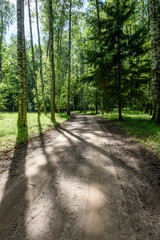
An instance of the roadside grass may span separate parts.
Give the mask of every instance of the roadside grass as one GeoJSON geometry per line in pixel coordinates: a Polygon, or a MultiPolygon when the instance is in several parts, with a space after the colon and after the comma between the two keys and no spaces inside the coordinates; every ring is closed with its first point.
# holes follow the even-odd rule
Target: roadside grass
{"type": "MultiPolygon", "coordinates": [[[[27,134],[22,128],[21,136],[24,135],[24,138],[19,139],[18,144],[22,143],[27,139],[29,139],[40,135],[40,133],[43,133],[53,128],[57,125],[65,121],[71,117],[64,113],[56,114],[56,122],[53,123],[50,119],[50,116],[48,112],[48,115],[41,114],[40,119],[40,121],[38,121],[37,113],[28,113],[28,125],[27,134]]],[[[18,114],[16,113],[4,113],[0,112],[0,154],[4,152],[12,149],[16,146],[18,130],[17,125],[17,120],[18,114]]]]}
{"type": "MultiPolygon", "coordinates": [[[[99,113],[97,115],[112,121],[131,135],[138,141],[144,144],[151,150],[156,153],[160,156],[160,125],[155,125],[153,121],[151,121],[151,116],[142,112],[134,110],[134,111],[123,109],[122,114],[123,120],[125,121],[118,121],[118,117],[117,108],[109,113],[104,113],[104,115],[103,115],[99,113]]],[[[94,111],[89,111],[85,112],[82,113],[86,114],[89,114],[96,115],[94,111]]]]}
{"type": "Polygon", "coordinates": [[[137,111],[123,110],[122,112],[123,120],[125,120],[120,122],[116,119],[118,119],[118,114],[116,109],[108,114],[100,115],[101,116],[107,119],[112,120],[119,126],[124,129],[130,134],[134,136],[138,141],[145,144],[150,149],[155,152],[160,156],[160,125],[155,125],[153,121],[151,121],[151,116],[148,114],[144,114],[143,112],[137,111]]]}

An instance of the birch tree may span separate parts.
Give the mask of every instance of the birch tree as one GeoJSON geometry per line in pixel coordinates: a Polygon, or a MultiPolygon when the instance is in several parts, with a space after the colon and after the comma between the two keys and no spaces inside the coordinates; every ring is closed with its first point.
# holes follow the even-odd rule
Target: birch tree
{"type": "Polygon", "coordinates": [[[68,96],[67,100],[68,98],[67,110],[67,114],[70,115],[70,89],[71,73],[71,32],[72,16],[72,0],[70,0],[69,3],[69,44],[68,59],[68,96]]]}
{"type": "Polygon", "coordinates": [[[38,41],[39,50],[40,66],[40,76],[41,80],[42,92],[43,106],[43,110],[46,115],[47,113],[46,104],[45,89],[44,81],[43,76],[43,71],[42,64],[43,66],[42,57],[42,51],[41,46],[40,33],[39,24],[39,20],[38,5],[37,0],[35,0],[36,10],[36,19],[37,25],[38,41]]]}
{"type": "Polygon", "coordinates": [[[40,115],[40,111],[39,100],[38,94],[37,83],[37,77],[35,63],[35,57],[33,43],[33,39],[32,28],[31,15],[30,4],[30,0],[28,0],[28,11],[29,17],[30,33],[31,46],[32,54],[32,60],[33,70],[34,84],[36,99],[36,103],[37,107],[38,115],[40,115]]]}
{"type": "Polygon", "coordinates": [[[26,59],[25,42],[24,23],[24,0],[17,0],[17,52],[18,68],[18,72],[19,80],[18,84],[19,90],[18,109],[18,127],[23,127],[27,126],[27,86],[26,67],[26,59]]]}
{"type": "Polygon", "coordinates": [[[54,45],[53,28],[53,13],[52,4],[52,0],[49,0],[49,31],[50,47],[50,58],[51,74],[51,120],[54,121],[55,121],[55,75],[54,58],[54,45]]]}

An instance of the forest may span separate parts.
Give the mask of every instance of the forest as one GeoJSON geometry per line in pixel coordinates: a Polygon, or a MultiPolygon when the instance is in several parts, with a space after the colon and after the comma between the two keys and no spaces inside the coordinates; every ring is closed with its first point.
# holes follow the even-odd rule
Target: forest
{"type": "Polygon", "coordinates": [[[15,4],[11,3],[7,0],[1,0],[0,7],[1,24],[0,25],[0,111],[9,112],[19,112],[18,124],[24,126],[27,122],[27,112],[37,112],[39,116],[41,112],[51,112],[51,119],[55,121],[55,112],[66,112],[69,116],[71,111],[84,111],[91,110],[110,113],[109,112],[117,108],[119,121],[123,119],[122,113],[122,109],[127,108],[133,110],[137,110],[144,111],[151,114],[156,124],[160,123],[160,109],[159,50],[160,33],[159,22],[158,1],[140,0],[124,0],[102,1],[95,0],[85,1],[77,0],[69,1],[65,0],[59,1],[34,1],[30,0],[26,1],[17,1],[17,11],[15,4]],[[12,34],[9,44],[5,39],[9,27],[16,19],[16,11],[17,13],[17,33],[12,34]],[[28,17],[30,29],[30,34],[25,39],[25,27],[24,8],[28,8],[28,17]],[[37,27],[37,32],[33,32],[32,27],[32,21],[36,21],[37,27]]]}
{"type": "Polygon", "coordinates": [[[159,2],[146,0],[115,0],[111,1],[99,0],[67,0],[55,1],[35,0],[18,1],[0,0],[0,103],[1,135],[0,143],[2,151],[26,140],[35,134],[43,132],[71,117],[72,113],[93,113],[109,119],[118,119],[120,125],[145,141],[156,144],[156,148],[159,148],[160,98],[160,82],[159,71],[160,51],[159,2]]]}
{"type": "Polygon", "coordinates": [[[160,79],[160,0],[0,0],[0,240],[110,240],[159,240],[160,232],[160,79]]]}

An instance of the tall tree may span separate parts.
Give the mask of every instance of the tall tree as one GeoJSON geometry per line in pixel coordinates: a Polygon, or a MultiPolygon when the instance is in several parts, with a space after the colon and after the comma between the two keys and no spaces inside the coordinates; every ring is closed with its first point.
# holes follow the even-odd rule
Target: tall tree
{"type": "Polygon", "coordinates": [[[68,57],[68,99],[67,110],[67,114],[70,115],[70,89],[71,73],[71,32],[72,16],[72,0],[70,0],[69,3],[69,42],[68,57]]]}
{"type": "Polygon", "coordinates": [[[32,61],[33,69],[34,85],[36,98],[36,102],[38,114],[39,117],[40,114],[40,110],[39,99],[38,94],[37,81],[37,77],[35,63],[35,57],[33,43],[33,39],[32,28],[31,15],[30,4],[30,0],[28,0],[28,11],[29,17],[30,33],[31,46],[32,54],[32,61]]]}
{"type": "Polygon", "coordinates": [[[40,66],[40,75],[42,88],[42,92],[43,106],[43,110],[45,114],[47,114],[46,101],[45,92],[45,88],[43,76],[43,71],[42,64],[43,66],[42,57],[42,51],[41,46],[40,33],[39,24],[39,20],[38,5],[37,0],[35,0],[36,10],[36,17],[37,25],[38,41],[39,50],[40,66]]]}
{"type": "Polygon", "coordinates": [[[0,0],[0,83],[2,80],[2,56],[1,58],[2,52],[1,54],[2,50],[1,52],[2,48],[2,44],[4,31],[4,25],[3,14],[4,16],[3,11],[3,0],[0,0]]]}
{"type": "Polygon", "coordinates": [[[55,121],[55,75],[54,58],[54,44],[53,27],[53,15],[52,0],[49,0],[49,31],[50,47],[50,58],[51,74],[51,120],[54,121],[55,121]]]}
{"type": "Polygon", "coordinates": [[[18,69],[19,81],[18,85],[19,89],[18,110],[18,127],[23,127],[27,126],[27,87],[26,68],[26,61],[25,42],[24,22],[24,0],[17,0],[17,51],[18,69]]]}
{"type": "Polygon", "coordinates": [[[63,75],[62,58],[62,39],[64,27],[65,21],[65,12],[66,4],[66,0],[64,0],[62,1],[61,10],[59,12],[61,13],[58,27],[57,38],[57,79],[58,87],[57,85],[58,100],[58,104],[57,109],[58,107],[58,112],[60,112],[61,98],[61,91],[63,75]]]}
{"type": "Polygon", "coordinates": [[[152,67],[152,79],[153,89],[154,109],[154,114],[153,118],[156,124],[160,124],[160,1],[158,0],[151,0],[150,3],[150,18],[151,38],[151,47],[152,67]]]}

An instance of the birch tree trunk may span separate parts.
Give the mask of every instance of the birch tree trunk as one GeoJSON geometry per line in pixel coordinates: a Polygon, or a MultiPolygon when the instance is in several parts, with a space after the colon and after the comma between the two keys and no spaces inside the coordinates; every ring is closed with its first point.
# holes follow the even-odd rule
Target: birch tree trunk
{"type": "Polygon", "coordinates": [[[50,58],[51,74],[51,120],[54,121],[55,121],[55,76],[54,59],[54,46],[53,29],[53,14],[52,10],[53,12],[52,5],[52,0],[49,0],[49,31],[50,47],[50,58]]]}
{"type": "Polygon", "coordinates": [[[30,33],[31,46],[32,54],[32,61],[33,69],[34,85],[35,89],[36,101],[37,106],[38,116],[40,116],[40,112],[39,99],[38,95],[37,82],[37,77],[35,63],[35,58],[34,51],[33,42],[32,27],[31,17],[30,4],[30,0],[28,0],[28,9],[29,17],[30,33]]]}
{"type": "Polygon", "coordinates": [[[68,1],[70,2],[69,9],[69,45],[68,60],[68,99],[67,110],[67,114],[70,115],[70,87],[71,71],[71,32],[72,16],[72,0],[68,1]]]}
{"type": "Polygon", "coordinates": [[[3,35],[3,27],[4,29],[3,24],[3,0],[0,0],[0,83],[2,80],[2,57],[1,52],[2,54],[2,49],[3,35]]]}
{"type": "Polygon", "coordinates": [[[19,79],[18,84],[19,89],[18,108],[18,127],[23,127],[27,126],[27,86],[26,67],[26,60],[25,43],[24,24],[24,0],[17,0],[17,50],[18,70],[19,79]]]}
{"type": "Polygon", "coordinates": [[[40,74],[42,89],[42,94],[43,104],[43,108],[44,114],[47,114],[46,102],[45,93],[45,89],[43,75],[43,70],[42,65],[43,67],[42,56],[41,42],[40,37],[39,22],[38,6],[37,0],[35,0],[36,10],[36,19],[37,25],[38,41],[39,50],[40,66],[40,74]]]}
{"type": "Polygon", "coordinates": [[[153,118],[156,124],[160,124],[160,1],[158,0],[151,0],[150,3],[150,18],[151,38],[151,48],[152,68],[152,82],[153,90],[154,108],[154,114],[153,118]]]}
{"type": "Polygon", "coordinates": [[[57,42],[57,50],[58,54],[57,59],[57,81],[56,79],[57,83],[58,87],[57,86],[58,100],[58,104],[57,109],[58,107],[58,113],[60,112],[61,98],[61,94],[62,78],[63,71],[62,64],[62,38],[64,26],[65,18],[64,20],[65,14],[65,8],[66,0],[63,0],[63,3],[61,13],[60,22],[58,27],[57,42]]]}

